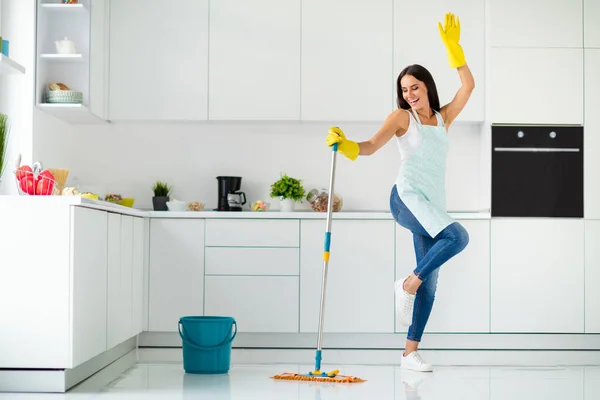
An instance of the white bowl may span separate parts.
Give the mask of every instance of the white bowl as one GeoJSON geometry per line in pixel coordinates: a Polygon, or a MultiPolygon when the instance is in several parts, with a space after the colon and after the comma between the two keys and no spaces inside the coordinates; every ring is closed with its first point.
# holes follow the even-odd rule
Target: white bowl
{"type": "Polygon", "coordinates": [[[188,204],[185,202],[175,202],[177,203],[172,202],[168,202],[166,203],[169,210],[170,211],[187,211],[188,209],[188,204]]]}

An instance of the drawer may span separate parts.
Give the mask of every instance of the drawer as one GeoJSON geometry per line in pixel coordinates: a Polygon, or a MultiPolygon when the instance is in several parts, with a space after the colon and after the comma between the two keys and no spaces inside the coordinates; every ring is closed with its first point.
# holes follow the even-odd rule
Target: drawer
{"type": "Polygon", "coordinates": [[[260,220],[238,219],[206,219],[206,246],[245,246],[268,247],[299,247],[299,220],[260,220]]]}
{"type": "Polygon", "coordinates": [[[205,294],[205,315],[221,315],[230,316],[236,319],[239,332],[280,333],[297,333],[299,325],[299,277],[247,276],[207,276],[205,294]]]}
{"type": "Polygon", "coordinates": [[[208,247],[205,251],[205,270],[207,275],[275,275],[279,276],[284,275],[299,275],[299,248],[277,248],[255,247],[208,247]]]}

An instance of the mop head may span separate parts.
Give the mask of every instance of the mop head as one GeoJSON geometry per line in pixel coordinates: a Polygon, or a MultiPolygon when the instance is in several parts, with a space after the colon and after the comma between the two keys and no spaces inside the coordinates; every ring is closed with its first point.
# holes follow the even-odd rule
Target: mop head
{"type": "Polygon", "coordinates": [[[322,373],[318,371],[311,372],[307,374],[303,374],[286,372],[282,374],[270,377],[273,379],[282,380],[313,381],[323,382],[346,383],[352,383],[365,382],[365,380],[357,377],[342,375],[338,375],[339,370],[335,370],[329,373],[322,373]]]}

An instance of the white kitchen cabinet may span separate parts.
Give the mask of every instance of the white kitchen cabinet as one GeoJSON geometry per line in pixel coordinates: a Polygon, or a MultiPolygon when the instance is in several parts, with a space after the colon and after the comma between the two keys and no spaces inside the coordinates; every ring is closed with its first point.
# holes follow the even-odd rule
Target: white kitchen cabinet
{"type": "Polygon", "coordinates": [[[490,114],[492,123],[549,124],[583,124],[583,49],[551,48],[491,48],[489,58],[489,84],[490,114]],[[547,82],[553,82],[550,86],[547,82]]]}
{"type": "MultiPolygon", "coordinates": [[[[445,46],[441,40],[437,23],[441,22],[443,27],[448,0],[437,0],[422,2],[407,0],[394,0],[394,83],[399,74],[406,66],[414,64],[422,65],[430,71],[435,80],[441,107],[453,99],[461,85],[457,70],[450,67],[445,46]],[[418,40],[413,39],[413,34],[418,34],[418,40]]],[[[464,50],[467,63],[474,77],[476,86],[469,101],[455,121],[484,121],[485,113],[485,17],[484,2],[480,0],[459,0],[453,2],[451,8],[453,13],[460,18],[461,26],[460,43],[464,50]]],[[[394,99],[397,99],[396,86],[390,83],[388,87],[394,91],[394,99]]]]}
{"type": "MultiPolygon", "coordinates": [[[[391,220],[336,220],[332,222],[331,255],[328,272],[324,332],[337,333],[394,333],[394,236],[395,222],[391,220]]],[[[301,220],[300,302],[300,333],[317,332],[318,328],[323,262],[324,220],[301,220]]]]}
{"type": "Polygon", "coordinates": [[[514,0],[489,0],[490,45],[494,47],[515,47],[566,48],[583,48],[582,36],[583,26],[583,0],[530,0],[526,1],[514,0]]]}
{"type": "Polygon", "coordinates": [[[584,197],[584,206],[585,218],[592,219],[600,219],[600,181],[597,174],[600,170],[600,113],[597,112],[600,107],[600,77],[598,73],[600,70],[600,49],[585,49],[585,113],[584,136],[584,186],[585,190],[584,197]]]}
{"type": "Polygon", "coordinates": [[[210,3],[210,14],[209,101],[209,120],[299,120],[300,113],[300,0],[283,1],[275,0],[219,0],[210,3]]]}
{"type": "Polygon", "coordinates": [[[119,342],[119,330],[121,301],[120,294],[121,264],[122,260],[121,253],[121,215],[114,213],[108,213],[108,224],[107,233],[108,237],[107,246],[107,263],[108,261],[107,273],[107,349],[114,348],[119,342]]]}
{"type": "Polygon", "coordinates": [[[302,0],[301,116],[301,120],[350,121],[373,121],[382,122],[393,109],[392,91],[395,82],[392,69],[393,43],[392,13],[393,9],[392,0],[371,0],[367,2],[356,0],[302,0]]]}
{"type": "Polygon", "coordinates": [[[584,309],[585,283],[584,274],[584,219],[506,219],[492,219],[491,226],[491,332],[496,333],[583,333],[585,320],[584,309]]]}
{"type": "Polygon", "coordinates": [[[137,335],[143,331],[143,319],[144,309],[143,311],[144,299],[143,287],[144,281],[144,252],[145,230],[145,225],[144,218],[138,217],[133,217],[133,245],[132,280],[132,329],[131,336],[137,335]]]}
{"type": "MultiPolygon", "coordinates": [[[[490,325],[490,269],[489,265],[490,255],[490,220],[459,220],[458,222],[466,229],[469,235],[469,243],[463,251],[449,260],[440,267],[434,305],[426,329],[427,333],[488,333],[490,325]]],[[[400,225],[396,225],[396,279],[404,279],[413,272],[416,266],[416,260],[412,233],[400,225]]],[[[406,332],[407,328],[401,325],[396,320],[396,332],[406,332]]]]}
{"type": "Polygon", "coordinates": [[[299,228],[300,224],[298,220],[290,219],[286,220],[268,219],[241,219],[237,218],[227,219],[206,219],[206,241],[205,245],[209,247],[215,246],[238,247],[299,247],[299,228]]]}
{"type": "Polygon", "coordinates": [[[600,221],[594,220],[587,220],[585,223],[585,333],[592,333],[596,334],[600,333],[600,290],[597,289],[600,284],[600,246],[597,245],[600,241],[600,221]]]}
{"type": "Polygon", "coordinates": [[[597,22],[600,18],[600,3],[596,0],[583,0],[584,8],[584,48],[600,48],[600,26],[597,22]]]}
{"type": "Polygon", "coordinates": [[[183,316],[203,316],[204,300],[204,243],[205,221],[201,219],[169,219],[157,218],[151,220],[150,227],[149,292],[149,331],[177,331],[179,318],[183,316]]]}
{"type": "Polygon", "coordinates": [[[119,343],[124,341],[133,336],[132,318],[133,316],[133,297],[132,293],[133,287],[133,257],[134,235],[133,217],[128,215],[121,215],[121,262],[120,277],[119,300],[120,309],[119,310],[119,343]]]}
{"type": "Polygon", "coordinates": [[[78,207],[72,207],[71,230],[70,229],[71,254],[70,283],[72,300],[72,367],[79,365],[107,350],[107,327],[106,323],[107,313],[107,229],[108,225],[107,212],[78,207]]]}
{"type": "Polygon", "coordinates": [[[110,2],[110,96],[109,119],[115,120],[207,120],[208,54],[208,0],[179,0],[175,3],[158,0],[123,0],[110,2]]]}
{"type": "Polygon", "coordinates": [[[205,290],[206,294],[205,315],[232,316],[237,322],[239,332],[290,333],[298,333],[299,293],[299,278],[292,276],[206,276],[205,290]]]}
{"type": "Polygon", "coordinates": [[[285,247],[279,248],[257,247],[205,247],[205,275],[286,275],[299,276],[299,248],[291,248],[285,247]]]}

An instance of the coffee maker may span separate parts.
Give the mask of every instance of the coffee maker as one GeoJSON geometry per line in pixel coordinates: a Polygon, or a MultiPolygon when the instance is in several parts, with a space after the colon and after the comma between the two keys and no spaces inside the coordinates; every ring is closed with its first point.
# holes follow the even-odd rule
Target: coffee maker
{"type": "Polygon", "coordinates": [[[218,206],[216,211],[242,211],[242,207],[246,202],[246,197],[244,192],[239,192],[242,178],[233,176],[217,176],[218,184],[218,206]]]}

